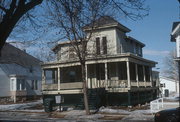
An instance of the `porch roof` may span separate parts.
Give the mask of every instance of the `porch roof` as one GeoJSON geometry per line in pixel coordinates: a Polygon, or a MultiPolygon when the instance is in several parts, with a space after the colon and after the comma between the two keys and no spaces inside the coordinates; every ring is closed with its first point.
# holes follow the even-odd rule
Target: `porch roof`
{"type": "MultiPolygon", "coordinates": [[[[127,61],[134,62],[138,64],[148,65],[149,66],[154,67],[156,66],[154,65],[158,63],[150,60],[148,60],[143,58],[139,56],[137,56],[131,53],[125,53],[123,54],[110,55],[106,56],[108,55],[103,55],[91,58],[87,58],[86,63],[87,64],[105,63],[112,62],[116,62],[127,61]]],[[[49,68],[64,67],[75,66],[80,65],[80,62],[77,60],[59,60],[61,61],[57,61],[44,63],[41,64],[42,68],[49,68]]]]}

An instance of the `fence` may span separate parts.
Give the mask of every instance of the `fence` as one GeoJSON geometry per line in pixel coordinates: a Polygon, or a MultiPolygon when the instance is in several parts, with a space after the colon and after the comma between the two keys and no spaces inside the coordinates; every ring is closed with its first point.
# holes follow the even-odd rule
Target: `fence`
{"type": "Polygon", "coordinates": [[[150,105],[151,113],[154,113],[162,109],[163,107],[164,102],[163,104],[163,98],[158,98],[160,99],[157,99],[153,101],[150,102],[150,105]]]}

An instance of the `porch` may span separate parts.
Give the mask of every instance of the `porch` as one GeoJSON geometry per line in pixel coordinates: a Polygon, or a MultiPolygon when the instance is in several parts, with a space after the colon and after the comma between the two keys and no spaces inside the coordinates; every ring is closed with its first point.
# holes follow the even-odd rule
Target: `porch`
{"type": "MultiPolygon", "coordinates": [[[[132,60],[133,61],[126,59],[119,61],[114,61],[113,63],[113,60],[109,62],[108,61],[104,62],[90,62],[86,61],[86,69],[87,75],[86,73],[87,87],[88,89],[103,88],[104,88],[109,92],[127,92],[133,88],[139,88],[152,87],[152,67],[151,65],[147,65],[147,63],[136,62],[132,60]]],[[[78,64],[70,65],[60,65],[44,67],[43,69],[42,76],[42,88],[43,92],[52,94],[57,93],[63,94],[64,93],[69,94],[74,93],[82,93],[83,84],[81,78],[81,66],[77,63],[78,64]]]]}

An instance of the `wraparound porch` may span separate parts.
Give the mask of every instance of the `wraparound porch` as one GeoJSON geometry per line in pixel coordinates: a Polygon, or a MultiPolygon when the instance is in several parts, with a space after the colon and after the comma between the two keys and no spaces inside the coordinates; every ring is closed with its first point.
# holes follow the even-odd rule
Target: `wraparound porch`
{"type": "MultiPolygon", "coordinates": [[[[152,65],[145,63],[144,65],[138,63],[133,60],[132,61],[127,58],[127,59],[120,60],[119,62],[111,62],[99,63],[93,62],[95,63],[89,62],[87,60],[86,67],[86,72],[87,88],[91,89],[96,88],[104,88],[108,91],[113,91],[126,92],[130,89],[136,87],[134,88],[145,87],[152,87],[152,65]]],[[[42,80],[42,90],[45,91],[60,91],[77,90],[82,91],[81,73],[81,68],[79,64],[73,65],[72,64],[68,66],[66,65],[57,65],[53,66],[43,67],[42,80]]]]}

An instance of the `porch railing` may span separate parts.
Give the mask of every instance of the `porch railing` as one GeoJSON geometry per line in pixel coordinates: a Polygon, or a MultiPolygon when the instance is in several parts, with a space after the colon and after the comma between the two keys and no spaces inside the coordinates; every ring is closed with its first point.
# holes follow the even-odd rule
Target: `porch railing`
{"type": "MultiPolygon", "coordinates": [[[[92,80],[88,80],[87,84],[88,86],[88,88],[108,88],[106,89],[111,88],[126,88],[128,87],[128,83],[127,80],[98,80],[94,79],[92,80]]],[[[65,89],[63,90],[72,89],[80,89],[84,88],[81,86],[83,86],[83,82],[71,82],[69,83],[60,83],[60,89],[65,89]]],[[[58,84],[43,84],[42,86],[42,90],[58,90],[58,84]]],[[[143,82],[131,81],[130,84],[130,86],[138,87],[139,86],[150,86],[151,84],[151,82],[143,82]]]]}
{"type": "Polygon", "coordinates": [[[116,88],[126,88],[128,85],[127,80],[108,80],[108,86],[106,87],[110,88],[108,87],[113,88],[111,87],[116,88]]]}

